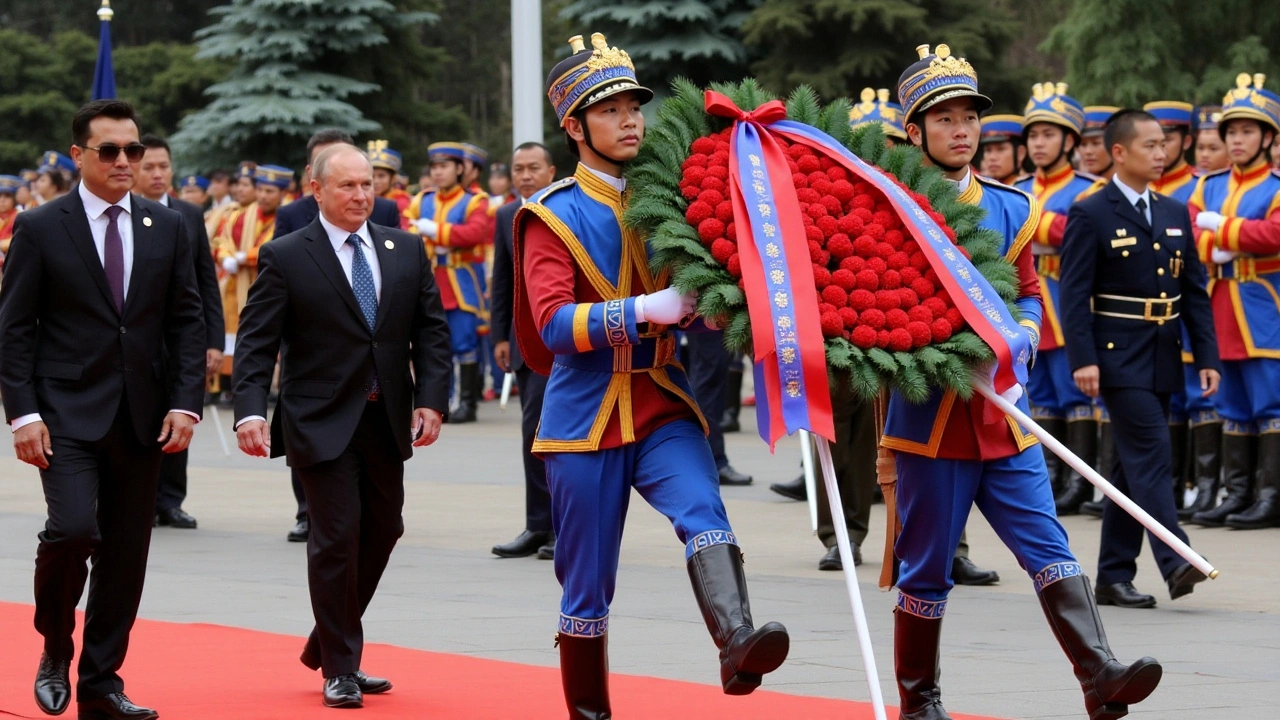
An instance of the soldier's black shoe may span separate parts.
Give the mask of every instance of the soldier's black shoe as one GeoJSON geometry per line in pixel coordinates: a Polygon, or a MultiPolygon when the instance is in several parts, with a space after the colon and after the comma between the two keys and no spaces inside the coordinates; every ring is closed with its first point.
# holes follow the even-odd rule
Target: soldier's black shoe
{"type": "Polygon", "coordinates": [[[803,474],[796,479],[788,483],[775,483],[770,485],[770,490],[789,499],[803,502],[807,500],[807,490],[804,477],[803,474]]]}
{"type": "Polygon", "coordinates": [[[388,692],[392,689],[393,685],[388,679],[370,676],[359,670],[354,674],[358,687],[363,694],[380,694],[388,692]]]}
{"type": "Polygon", "coordinates": [[[723,467],[719,468],[718,474],[719,484],[723,486],[744,486],[752,484],[753,478],[749,475],[739,472],[730,465],[726,465],[723,467]]]}
{"type": "MultiPolygon", "coordinates": [[[[1055,499],[1056,512],[1060,516],[1072,515],[1080,511],[1080,506],[1092,497],[1093,487],[1082,475],[1073,468],[1067,466],[1062,469],[1063,475],[1063,490],[1055,499]]],[[[1098,454],[1098,423],[1091,419],[1069,421],[1065,426],[1067,448],[1091,465],[1098,454]]],[[[1104,426],[1109,432],[1109,423],[1104,426]]]]}
{"type": "Polygon", "coordinates": [[[1098,605],[1110,605],[1125,608],[1155,608],[1157,603],[1155,596],[1139,593],[1132,582],[1122,582],[1109,585],[1098,585],[1093,594],[1098,605]]]}
{"type": "Polygon", "coordinates": [[[763,675],[776,670],[785,660],[789,651],[789,635],[781,623],[769,622],[756,629],[752,618],[740,550],[736,545],[719,543],[695,552],[688,561],[687,566],[696,600],[716,646],[720,651],[721,677],[724,693],[730,695],[745,695],[754,691],[762,682],[763,675]]]}
{"type": "Polygon", "coordinates": [[[49,715],[60,715],[67,709],[71,696],[69,677],[70,659],[55,659],[42,653],[34,686],[35,699],[41,711],[49,715]]]}
{"type": "Polygon", "coordinates": [[[951,575],[953,582],[958,585],[975,586],[986,586],[998,583],[1000,579],[998,572],[982,569],[973,564],[968,558],[955,557],[952,564],[951,575]]]}
{"type": "Polygon", "coordinates": [[[458,403],[457,407],[449,413],[447,421],[452,424],[470,423],[477,420],[477,406],[479,399],[477,385],[480,380],[480,371],[477,363],[461,363],[459,366],[458,403]]]}
{"type": "Polygon", "coordinates": [[[1145,657],[1127,666],[1117,661],[1109,646],[1093,596],[1089,593],[1089,579],[1080,575],[1066,578],[1045,587],[1039,594],[1042,607],[1050,626],[1073,667],[1074,673],[1082,688],[1087,713],[1090,720],[1116,720],[1128,715],[1128,706],[1146,699],[1156,688],[1162,677],[1162,667],[1155,658],[1145,657]]]}
{"type": "Polygon", "coordinates": [[[1222,503],[1213,509],[1193,514],[1190,519],[1191,523],[1211,527],[1222,526],[1229,515],[1242,512],[1249,508],[1253,500],[1252,489],[1257,461],[1259,437],[1255,435],[1242,435],[1231,433],[1224,433],[1222,439],[1222,483],[1228,492],[1222,503]]]}
{"type": "Polygon", "coordinates": [[[1175,600],[1192,593],[1195,585],[1208,579],[1206,575],[1187,562],[1175,569],[1170,575],[1167,582],[1171,599],[1175,600]]]}
{"type": "Polygon", "coordinates": [[[900,720],[951,720],[942,704],[939,684],[940,672],[939,652],[941,619],[925,618],[897,609],[894,613],[894,667],[900,699],[900,720]]]}
{"type": "Polygon", "coordinates": [[[335,708],[359,708],[363,706],[363,695],[355,674],[346,674],[325,679],[323,686],[323,703],[326,707],[335,708]]]}
{"type": "Polygon", "coordinates": [[[1105,498],[1095,501],[1091,500],[1083,503],[1079,506],[1079,512],[1084,515],[1100,519],[1102,517],[1106,502],[1105,498]]]}
{"type": "Polygon", "coordinates": [[[113,693],[105,697],[92,700],[78,702],[78,720],[156,720],[160,715],[154,710],[136,705],[123,693],[113,693]]]}
{"type": "Polygon", "coordinates": [[[294,526],[287,535],[288,542],[306,542],[309,535],[309,519],[303,518],[298,520],[294,526]]]}
{"type": "Polygon", "coordinates": [[[596,637],[571,636],[562,633],[557,635],[556,642],[559,648],[563,691],[571,720],[612,720],[608,683],[607,634],[596,637]]]}
{"type": "Polygon", "coordinates": [[[505,558],[516,558],[527,557],[534,554],[549,541],[553,540],[554,536],[550,531],[533,531],[525,529],[514,540],[508,543],[494,546],[491,551],[495,555],[505,558]]]}
{"type": "Polygon", "coordinates": [[[179,507],[170,509],[162,509],[157,511],[157,519],[158,525],[171,527],[179,529],[197,529],[197,520],[192,516],[179,507]]]}
{"type": "Polygon", "coordinates": [[[537,558],[541,560],[554,560],[555,554],[555,539],[554,535],[548,542],[538,549],[537,554],[537,558]]]}
{"type": "MultiPolygon", "coordinates": [[[[831,546],[819,562],[817,567],[821,571],[840,571],[844,569],[838,546],[831,546]]],[[[851,543],[852,552],[855,566],[861,566],[863,561],[861,550],[859,545],[855,543],[851,543]]]]}

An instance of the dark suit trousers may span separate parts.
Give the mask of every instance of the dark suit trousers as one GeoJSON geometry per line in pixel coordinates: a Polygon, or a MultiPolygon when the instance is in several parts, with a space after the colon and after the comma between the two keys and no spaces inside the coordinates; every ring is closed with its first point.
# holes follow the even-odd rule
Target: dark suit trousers
{"type": "Polygon", "coordinates": [[[308,508],[307,499],[300,480],[297,469],[291,469],[291,484],[297,507],[295,518],[299,521],[307,518],[308,512],[308,508]]]}
{"type": "Polygon", "coordinates": [[[308,641],[310,651],[318,641],[324,677],[328,678],[359,671],[363,646],[362,616],[373,597],[394,546],[403,533],[403,463],[382,402],[368,403],[347,450],[333,460],[296,469],[309,503],[308,580],[316,627],[308,641]]]}
{"type": "MultiPolygon", "coordinates": [[[[831,449],[833,462],[847,528],[852,543],[861,546],[867,537],[870,512],[876,483],[876,443],[873,404],[859,400],[849,387],[846,377],[838,374],[832,377],[831,394],[836,440],[831,449]]],[[[820,468],[814,468],[817,472],[817,492],[818,522],[817,535],[824,546],[830,548],[836,544],[835,529],[825,484],[822,479],[820,468]]]]}
{"type": "Polygon", "coordinates": [[[526,503],[526,529],[535,532],[548,532],[552,530],[551,499],[547,483],[545,462],[533,454],[532,448],[540,420],[547,378],[534,372],[526,365],[522,365],[515,371],[520,397],[522,416],[522,447],[525,475],[526,503]]]}
{"type": "Polygon", "coordinates": [[[187,470],[189,455],[189,451],[185,450],[179,453],[163,454],[161,462],[158,492],[156,505],[158,510],[170,510],[180,508],[187,495],[187,470]]]}
{"type": "Polygon", "coordinates": [[[75,609],[88,579],[89,591],[78,672],[77,697],[83,701],[123,691],[124,684],[117,672],[123,663],[142,594],[155,507],[161,453],[159,444],[142,445],[137,438],[123,398],[115,419],[103,439],[89,442],[53,436],[49,468],[40,472],[48,513],[45,529],[39,535],[35,574],[35,626],[44,638],[44,650],[53,657],[71,658],[74,654],[75,609]],[[86,562],[92,558],[91,574],[86,562]]]}
{"type": "Polygon", "coordinates": [[[723,331],[686,333],[688,357],[688,375],[694,397],[709,426],[708,440],[718,469],[728,465],[723,433],[720,428],[720,420],[724,412],[727,373],[733,358],[729,350],[725,348],[723,331]]]}
{"type": "MultiPolygon", "coordinates": [[[[1111,471],[1110,482],[1183,541],[1188,537],[1179,526],[1168,479],[1171,475],[1171,444],[1168,422],[1169,394],[1134,388],[1102,388],[1102,397],[1110,414],[1116,461],[1111,471]]],[[[1136,559],[1141,550],[1144,527],[1111,501],[1104,505],[1097,583],[1103,585],[1132,581],[1136,574],[1136,559]]],[[[1186,562],[1164,543],[1151,535],[1150,544],[1161,575],[1167,579],[1172,571],[1186,562]]]]}

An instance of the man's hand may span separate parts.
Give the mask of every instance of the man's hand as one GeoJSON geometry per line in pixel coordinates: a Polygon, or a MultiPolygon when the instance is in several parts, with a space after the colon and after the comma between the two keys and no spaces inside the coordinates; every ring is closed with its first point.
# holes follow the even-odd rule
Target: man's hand
{"type": "Polygon", "coordinates": [[[255,419],[242,423],[236,430],[239,448],[246,454],[250,456],[263,457],[269,457],[271,443],[266,421],[255,419]]]}
{"type": "Polygon", "coordinates": [[[1080,368],[1074,371],[1073,378],[1075,383],[1082,393],[1091,398],[1097,398],[1099,395],[1099,387],[1100,371],[1098,365],[1088,365],[1080,368]]]}
{"type": "Polygon", "coordinates": [[[165,416],[158,442],[165,442],[162,451],[166,453],[176,453],[187,449],[193,434],[195,419],[186,413],[176,412],[170,412],[165,416]]]}
{"type": "Polygon", "coordinates": [[[1220,380],[1220,375],[1217,370],[1210,368],[1199,369],[1200,384],[1202,391],[1202,397],[1206,398],[1212,396],[1218,392],[1220,380]]]}
{"type": "Polygon", "coordinates": [[[206,377],[212,377],[218,373],[223,360],[224,355],[222,351],[217,349],[207,349],[206,354],[206,377]]]}
{"type": "Polygon", "coordinates": [[[510,363],[510,345],[509,341],[499,341],[494,344],[493,352],[495,360],[498,366],[504,373],[511,372],[510,363]]]}
{"type": "Polygon", "coordinates": [[[410,436],[414,438],[412,445],[416,447],[424,447],[432,444],[438,439],[442,425],[443,418],[440,412],[429,408],[416,408],[414,412],[410,436]]]}
{"type": "Polygon", "coordinates": [[[40,469],[47,469],[49,465],[48,458],[52,456],[51,438],[45,423],[41,421],[36,421],[18,428],[14,433],[14,445],[17,458],[40,469]]]}
{"type": "Polygon", "coordinates": [[[670,287],[655,293],[638,296],[635,305],[638,322],[648,322],[665,325],[674,325],[696,310],[697,294],[684,294],[674,288],[670,287]]]}

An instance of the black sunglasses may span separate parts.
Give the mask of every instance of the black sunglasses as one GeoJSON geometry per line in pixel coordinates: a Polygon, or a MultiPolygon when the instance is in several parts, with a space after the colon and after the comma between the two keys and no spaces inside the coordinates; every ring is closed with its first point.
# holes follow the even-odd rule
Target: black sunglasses
{"type": "Polygon", "coordinates": [[[123,147],[113,144],[104,144],[98,147],[82,145],[82,149],[96,151],[102,163],[114,163],[118,158],[119,154],[123,150],[127,160],[132,163],[140,162],[146,151],[146,146],[140,143],[133,143],[123,147]]]}

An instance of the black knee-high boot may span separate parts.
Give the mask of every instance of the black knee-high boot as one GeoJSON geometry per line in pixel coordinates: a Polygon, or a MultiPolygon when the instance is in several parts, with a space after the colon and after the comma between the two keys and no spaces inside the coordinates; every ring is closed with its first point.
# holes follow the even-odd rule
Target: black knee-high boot
{"type": "Polygon", "coordinates": [[[942,705],[939,685],[940,669],[940,635],[942,619],[924,618],[897,608],[894,613],[895,624],[894,645],[895,674],[898,686],[900,702],[900,720],[951,720],[942,705]]]}
{"type": "Polygon", "coordinates": [[[1210,421],[1192,426],[1190,436],[1191,454],[1193,466],[1193,481],[1197,490],[1196,498],[1189,506],[1178,511],[1178,519],[1187,521],[1195,514],[1213,509],[1217,503],[1222,463],[1222,423],[1218,421],[1210,421]]]}
{"type": "Polygon", "coordinates": [[[1172,489],[1176,509],[1184,508],[1185,493],[1190,475],[1188,446],[1189,430],[1186,422],[1170,423],[1169,428],[1171,444],[1172,489]]]}
{"type": "Polygon", "coordinates": [[[1205,526],[1223,526],[1226,516],[1244,511],[1251,506],[1253,499],[1252,491],[1257,464],[1258,436],[1233,433],[1224,433],[1222,441],[1222,482],[1228,493],[1222,503],[1212,509],[1196,513],[1190,518],[1190,522],[1205,526]]]}
{"type": "Polygon", "coordinates": [[[612,719],[608,687],[608,673],[607,634],[594,637],[571,636],[562,633],[557,635],[556,641],[559,648],[562,683],[570,720],[608,720],[612,719]]]}
{"type": "MultiPolygon", "coordinates": [[[[1091,465],[1098,454],[1098,422],[1092,419],[1081,419],[1066,422],[1066,447],[1091,465]]],[[[1081,474],[1070,467],[1066,467],[1062,493],[1055,500],[1057,515],[1062,516],[1077,514],[1082,504],[1091,499],[1094,487],[1081,474]]],[[[1109,469],[1103,469],[1103,475],[1109,474],[1109,469]]]]}
{"type": "MultiPolygon", "coordinates": [[[[1066,466],[1056,454],[1045,447],[1041,447],[1044,457],[1051,483],[1051,487],[1056,497],[1060,495],[1064,486],[1064,475],[1066,466]]],[[[1039,421],[1041,425],[1050,435],[1063,444],[1067,444],[1067,426],[1065,418],[1046,418],[1039,421]]]]}
{"type": "Polygon", "coordinates": [[[748,695],[762,683],[762,676],[778,668],[785,660],[789,650],[789,636],[784,626],[776,622],[769,622],[757,629],[753,626],[741,553],[735,544],[719,544],[702,549],[692,555],[687,564],[694,593],[705,622],[720,653],[722,687],[728,695],[748,695]]]}
{"type": "Polygon", "coordinates": [[[1162,667],[1155,658],[1145,657],[1127,666],[1116,660],[1109,646],[1088,577],[1077,575],[1052,583],[1041,590],[1039,597],[1043,610],[1051,628],[1071,663],[1084,693],[1085,705],[1090,720],[1115,720],[1128,715],[1128,706],[1142,701],[1154,691],[1162,676],[1162,667]]]}

